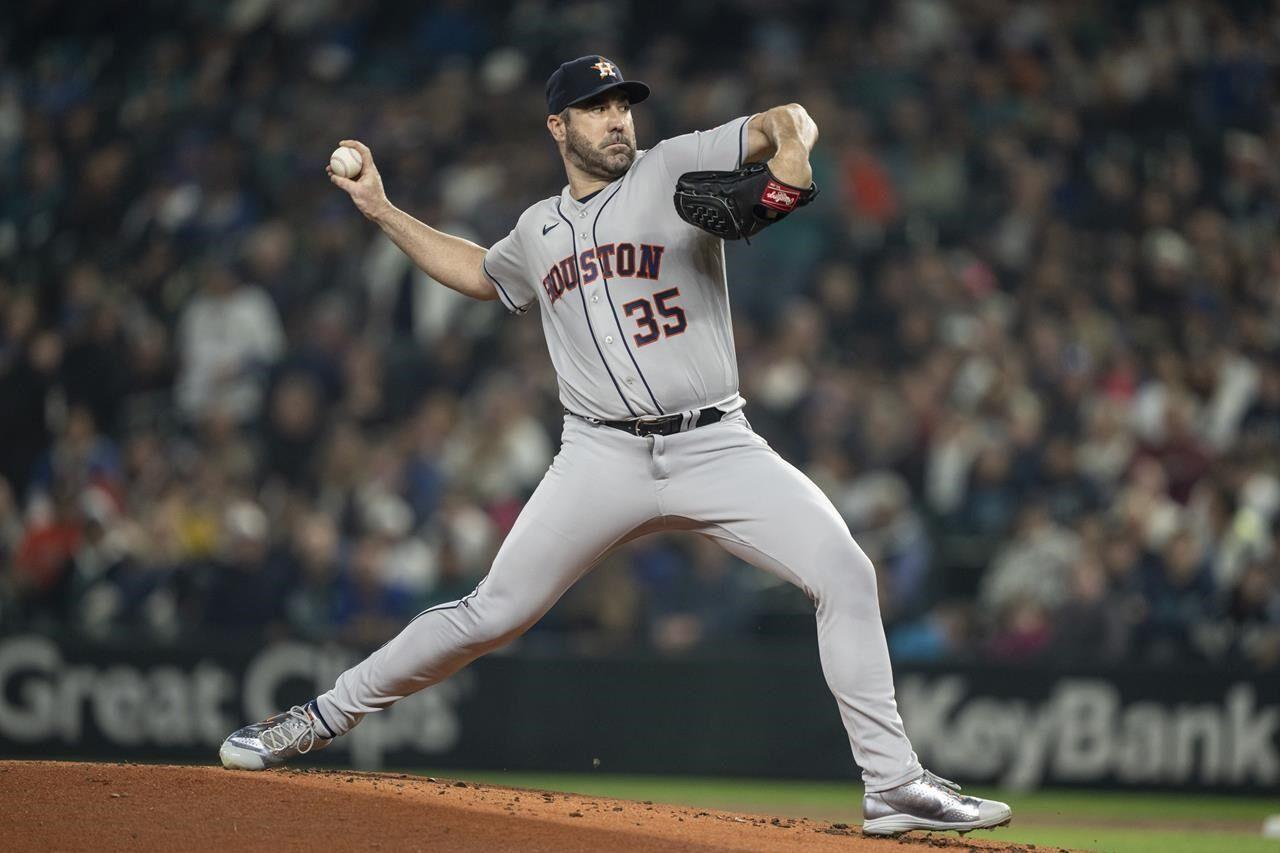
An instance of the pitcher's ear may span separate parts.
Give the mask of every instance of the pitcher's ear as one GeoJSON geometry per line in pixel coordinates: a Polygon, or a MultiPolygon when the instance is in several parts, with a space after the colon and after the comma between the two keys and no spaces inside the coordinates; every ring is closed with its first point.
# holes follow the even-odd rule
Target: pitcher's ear
{"type": "Polygon", "coordinates": [[[554,140],[558,142],[563,141],[565,132],[564,127],[559,115],[552,114],[547,116],[546,123],[547,128],[554,140]]]}

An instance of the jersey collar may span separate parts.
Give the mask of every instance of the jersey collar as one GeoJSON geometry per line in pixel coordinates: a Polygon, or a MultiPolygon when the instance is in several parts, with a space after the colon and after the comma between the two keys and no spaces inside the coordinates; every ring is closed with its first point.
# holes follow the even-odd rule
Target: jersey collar
{"type": "Polygon", "coordinates": [[[597,201],[625,178],[625,175],[617,180],[592,193],[580,200],[573,197],[569,185],[565,185],[561,194],[561,204],[562,210],[585,213],[597,201]]]}

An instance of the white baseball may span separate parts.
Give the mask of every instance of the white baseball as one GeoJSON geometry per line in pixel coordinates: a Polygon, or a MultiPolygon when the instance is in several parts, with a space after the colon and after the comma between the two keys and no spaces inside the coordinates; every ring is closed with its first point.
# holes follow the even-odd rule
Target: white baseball
{"type": "Polygon", "coordinates": [[[334,174],[344,178],[352,179],[359,175],[363,166],[363,161],[360,152],[353,148],[343,146],[336,149],[331,155],[330,166],[334,174]]]}

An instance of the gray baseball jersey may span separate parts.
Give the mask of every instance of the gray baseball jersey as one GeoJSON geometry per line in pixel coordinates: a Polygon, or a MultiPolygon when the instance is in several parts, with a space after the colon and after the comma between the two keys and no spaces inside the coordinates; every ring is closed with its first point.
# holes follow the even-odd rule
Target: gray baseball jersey
{"type": "Polygon", "coordinates": [[[825,495],[753,432],[740,408],[722,242],[686,224],[676,215],[672,198],[677,177],[687,170],[735,168],[742,160],[748,119],[743,117],[711,131],[672,138],[639,155],[625,175],[582,203],[565,193],[530,206],[509,236],[490,249],[484,267],[508,309],[521,314],[538,301],[566,415],[560,451],[506,538],[484,580],[465,598],[429,608],[374,654],[344,673],[315,703],[328,731],[341,735],[367,715],[451,675],[475,658],[510,641],[535,623],[571,585],[614,549],[651,531],[686,530],[713,539],[733,554],[803,589],[815,604],[822,672],[835,697],[868,792],[883,791],[919,777],[922,771],[897,712],[887,646],[880,620],[874,569],[825,495]],[[719,422],[698,426],[691,417],[677,434],[640,436],[597,422],[693,411],[716,404],[727,413],[719,422]]]}
{"type": "Polygon", "coordinates": [[[562,404],[568,411],[607,421],[670,414],[716,405],[728,411],[741,407],[722,241],[682,221],[671,200],[678,175],[693,170],[737,168],[742,163],[748,115],[711,130],[674,137],[638,154],[627,174],[583,202],[574,199],[566,186],[560,195],[537,202],[523,213],[513,231],[490,249],[483,265],[507,309],[520,314],[539,302],[549,352],[558,377],[562,404]]]}

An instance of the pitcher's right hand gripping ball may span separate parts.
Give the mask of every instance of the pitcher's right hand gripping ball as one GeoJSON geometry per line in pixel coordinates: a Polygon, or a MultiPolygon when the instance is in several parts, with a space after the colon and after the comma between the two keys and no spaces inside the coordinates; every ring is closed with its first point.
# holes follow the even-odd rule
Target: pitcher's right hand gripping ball
{"type": "Polygon", "coordinates": [[[764,163],[754,163],[732,171],[709,171],[687,172],[678,179],[674,196],[675,208],[683,220],[717,237],[733,240],[750,237],[813,200],[818,194],[818,187],[813,183],[806,189],[779,181],[764,163]]]}
{"type": "Polygon", "coordinates": [[[332,182],[347,192],[359,210],[368,218],[376,221],[379,215],[385,213],[390,206],[381,177],[370,150],[367,146],[356,140],[342,140],[340,147],[351,149],[358,154],[360,164],[358,174],[352,179],[337,173],[332,165],[326,166],[326,171],[332,182]]]}

